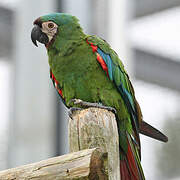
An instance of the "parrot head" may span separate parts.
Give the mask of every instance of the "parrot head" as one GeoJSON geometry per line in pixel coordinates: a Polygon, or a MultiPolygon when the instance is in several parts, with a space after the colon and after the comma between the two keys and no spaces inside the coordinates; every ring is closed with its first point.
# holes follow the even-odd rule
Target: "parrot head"
{"type": "Polygon", "coordinates": [[[66,39],[71,39],[76,37],[72,35],[75,33],[74,32],[78,30],[80,32],[82,32],[82,30],[78,22],[78,20],[76,17],[69,14],[61,13],[52,13],[54,14],[50,14],[43,16],[40,17],[34,21],[34,27],[31,32],[31,39],[35,46],[37,46],[37,41],[43,44],[48,48],[57,38],[58,36],[63,38],[66,39]]]}

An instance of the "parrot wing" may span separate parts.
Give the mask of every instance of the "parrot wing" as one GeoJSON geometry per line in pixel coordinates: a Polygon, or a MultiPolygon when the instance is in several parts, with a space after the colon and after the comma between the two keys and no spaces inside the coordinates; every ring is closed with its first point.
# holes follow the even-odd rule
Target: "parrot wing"
{"type": "Polygon", "coordinates": [[[90,44],[93,49],[94,53],[96,51],[100,57],[98,56],[97,55],[97,59],[106,73],[110,79],[110,80],[114,82],[121,95],[122,96],[133,121],[132,122],[137,138],[136,137],[137,142],[139,138],[139,132],[154,139],[164,142],[167,142],[168,140],[167,136],[166,136],[161,132],[147,123],[147,122],[143,121],[143,119],[140,107],[135,97],[135,95],[133,87],[129,79],[129,77],[123,65],[115,51],[111,49],[110,45],[104,40],[95,36],[89,36],[87,39],[88,43],[90,44]]]}
{"type": "Polygon", "coordinates": [[[115,51],[112,50],[107,42],[95,36],[89,36],[87,40],[88,42],[91,46],[94,52],[96,51],[97,55],[97,59],[98,61],[101,65],[103,69],[106,73],[110,80],[115,84],[123,99],[131,116],[133,128],[137,137],[136,139],[139,143],[139,124],[142,120],[142,116],[140,108],[136,100],[134,95],[134,91],[130,81],[127,73],[125,70],[123,65],[115,51]]]}

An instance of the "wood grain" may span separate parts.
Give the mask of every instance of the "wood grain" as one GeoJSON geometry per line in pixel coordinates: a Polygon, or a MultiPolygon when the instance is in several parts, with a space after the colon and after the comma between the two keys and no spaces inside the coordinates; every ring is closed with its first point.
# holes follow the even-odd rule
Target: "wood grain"
{"type": "Polygon", "coordinates": [[[52,158],[35,163],[22,166],[16,168],[10,169],[3,171],[0,172],[0,180],[55,180],[95,180],[97,179],[108,180],[108,174],[104,173],[107,165],[107,153],[103,153],[100,149],[96,148],[92,149],[88,149],[76,152],[61,156],[52,158]]]}

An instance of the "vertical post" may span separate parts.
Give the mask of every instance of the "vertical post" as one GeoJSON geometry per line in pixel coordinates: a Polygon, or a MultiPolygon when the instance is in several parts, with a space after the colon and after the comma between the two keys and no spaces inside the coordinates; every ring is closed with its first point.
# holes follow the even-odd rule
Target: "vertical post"
{"type": "Polygon", "coordinates": [[[118,180],[120,179],[120,175],[119,152],[119,140],[116,120],[115,116],[113,113],[103,109],[93,108],[89,108],[83,110],[74,112],[72,118],[73,119],[69,118],[69,136],[70,152],[74,152],[85,149],[98,147],[99,148],[104,152],[108,152],[108,176],[110,180],[118,180]]]}
{"type": "Polygon", "coordinates": [[[14,111],[10,121],[10,137],[8,157],[9,167],[13,167],[27,163],[40,160],[54,155],[55,149],[55,135],[54,131],[55,127],[55,108],[53,90],[50,90],[51,83],[49,79],[49,72],[48,61],[45,48],[41,45],[38,45],[43,48],[37,49],[33,45],[30,38],[31,30],[33,27],[33,21],[38,17],[53,11],[55,5],[54,0],[35,0],[27,1],[19,0],[15,9],[14,27],[13,34],[14,47],[13,55],[15,64],[14,93],[14,111]]]}

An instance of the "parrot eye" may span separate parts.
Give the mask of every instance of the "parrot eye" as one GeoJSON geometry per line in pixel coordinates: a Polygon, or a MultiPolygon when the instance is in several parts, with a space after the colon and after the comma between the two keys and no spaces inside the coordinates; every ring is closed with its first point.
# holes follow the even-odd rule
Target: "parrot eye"
{"type": "Polygon", "coordinates": [[[53,27],[54,29],[54,25],[51,21],[49,24],[48,22],[48,28],[52,29],[53,27]]]}

